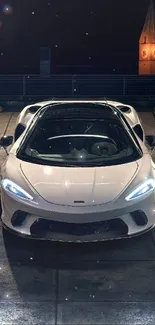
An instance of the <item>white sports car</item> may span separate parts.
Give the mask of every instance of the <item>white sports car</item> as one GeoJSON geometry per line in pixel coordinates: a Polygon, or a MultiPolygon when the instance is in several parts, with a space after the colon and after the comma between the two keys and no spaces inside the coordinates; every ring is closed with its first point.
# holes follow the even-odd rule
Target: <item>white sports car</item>
{"type": "MultiPolygon", "coordinates": [[[[76,242],[89,242],[123,238],[143,233],[153,227],[155,223],[155,167],[149,152],[148,145],[153,148],[155,144],[155,139],[152,135],[147,137],[147,142],[141,122],[133,107],[121,103],[103,100],[98,101],[80,100],[56,100],[28,106],[20,113],[15,130],[14,143],[2,168],[1,194],[2,206],[2,222],[5,228],[23,236],[57,241],[76,242]]],[[[0,145],[6,149],[13,142],[13,136],[0,138],[0,145]]]]}

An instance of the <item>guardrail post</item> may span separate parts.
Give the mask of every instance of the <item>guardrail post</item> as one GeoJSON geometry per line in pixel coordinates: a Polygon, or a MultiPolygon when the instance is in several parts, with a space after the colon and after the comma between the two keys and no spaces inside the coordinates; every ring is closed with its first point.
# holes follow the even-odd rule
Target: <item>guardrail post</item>
{"type": "Polygon", "coordinates": [[[76,77],[74,74],[72,77],[72,96],[73,98],[76,92],[76,88],[75,85],[76,81],[76,77]]]}
{"type": "Polygon", "coordinates": [[[127,95],[126,94],[126,79],[124,75],[123,80],[123,96],[127,95]]]}
{"type": "Polygon", "coordinates": [[[23,97],[27,96],[26,95],[26,76],[24,74],[23,79],[23,97]]]}

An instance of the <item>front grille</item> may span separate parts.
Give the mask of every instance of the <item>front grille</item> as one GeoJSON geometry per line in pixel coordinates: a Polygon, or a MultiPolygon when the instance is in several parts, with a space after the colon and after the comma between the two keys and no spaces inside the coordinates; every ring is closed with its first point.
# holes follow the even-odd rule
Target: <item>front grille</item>
{"type": "Polygon", "coordinates": [[[80,237],[90,235],[99,235],[103,234],[104,239],[105,238],[116,238],[120,236],[125,236],[128,232],[128,228],[126,224],[120,219],[115,219],[107,221],[80,224],[70,223],[60,222],[41,219],[38,219],[31,227],[30,231],[32,235],[41,237],[46,238],[52,237],[52,233],[56,233],[58,234],[75,236],[80,237]]]}

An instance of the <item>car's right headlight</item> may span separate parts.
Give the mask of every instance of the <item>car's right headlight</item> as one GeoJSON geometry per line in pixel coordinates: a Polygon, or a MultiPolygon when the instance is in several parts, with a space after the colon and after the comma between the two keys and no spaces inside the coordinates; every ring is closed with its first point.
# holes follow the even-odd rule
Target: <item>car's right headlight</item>
{"type": "Polygon", "coordinates": [[[12,181],[6,178],[4,179],[2,179],[1,184],[2,188],[6,191],[22,199],[30,201],[33,201],[33,197],[18,185],[12,181]]]}

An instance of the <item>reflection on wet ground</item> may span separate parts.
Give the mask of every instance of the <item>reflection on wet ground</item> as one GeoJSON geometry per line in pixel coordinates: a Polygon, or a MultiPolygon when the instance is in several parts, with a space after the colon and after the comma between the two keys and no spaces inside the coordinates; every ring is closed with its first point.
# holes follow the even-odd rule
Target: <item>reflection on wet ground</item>
{"type": "Polygon", "coordinates": [[[155,230],[139,237],[134,238],[127,240],[93,244],[64,244],[23,239],[15,236],[5,231],[1,231],[0,246],[0,324],[51,324],[72,325],[77,324],[82,325],[93,324],[155,324],[155,230]]]}

